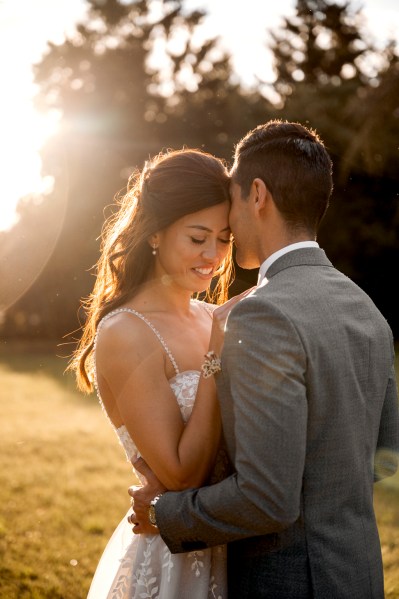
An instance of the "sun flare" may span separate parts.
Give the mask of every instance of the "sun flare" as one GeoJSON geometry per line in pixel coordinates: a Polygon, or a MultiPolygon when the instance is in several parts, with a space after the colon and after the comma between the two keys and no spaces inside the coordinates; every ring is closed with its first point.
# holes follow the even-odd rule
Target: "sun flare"
{"type": "MultiPolygon", "coordinates": [[[[3,86],[0,102],[0,156],[2,171],[0,194],[0,231],[9,229],[18,219],[16,208],[20,198],[31,193],[43,193],[50,183],[41,178],[41,162],[39,151],[44,142],[56,129],[57,121],[56,117],[38,114],[33,107],[31,98],[34,92],[31,65],[40,61],[48,42],[62,43],[66,35],[74,30],[76,25],[87,13],[87,3],[82,0],[71,0],[57,3],[52,0],[37,0],[33,2],[22,2],[24,8],[14,0],[0,0],[0,58],[3,86]],[[42,17],[37,19],[39,13],[42,17]]],[[[232,55],[237,74],[242,83],[259,85],[258,79],[270,82],[273,78],[272,61],[253,58],[266,56],[266,31],[280,26],[282,17],[294,14],[295,0],[282,0],[278,3],[260,2],[256,0],[248,0],[247,10],[242,10],[241,3],[229,3],[229,20],[226,20],[226,3],[209,0],[186,0],[186,9],[204,8],[208,15],[203,24],[203,32],[206,37],[220,36],[224,46],[232,55]],[[253,17],[255,6],[257,17],[255,21],[253,17]]],[[[365,27],[369,28],[376,40],[398,39],[398,28],[393,26],[397,21],[397,0],[365,0],[364,5],[365,27]]],[[[273,95],[268,92],[269,97],[273,102],[273,95]]]]}
{"type": "Polygon", "coordinates": [[[0,202],[0,230],[6,230],[12,227],[18,219],[16,208],[20,199],[29,194],[39,194],[47,192],[51,183],[48,178],[41,178],[41,166],[40,149],[46,140],[55,132],[57,125],[56,117],[38,114],[32,106],[27,110],[26,103],[21,102],[11,107],[0,100],[0,119],[2,135],[0,141],[0,155],[1,163],[6,166],[2,174],[0,202]]]}

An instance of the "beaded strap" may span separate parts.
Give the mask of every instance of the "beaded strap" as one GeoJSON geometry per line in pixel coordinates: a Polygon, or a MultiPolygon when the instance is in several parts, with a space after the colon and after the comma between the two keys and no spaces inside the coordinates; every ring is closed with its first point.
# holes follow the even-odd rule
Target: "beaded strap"
{"type": "Polygon", "coordinates": [[[165,341],[159,332],[154,326],[144,315],[137,311],[133,309],[129,308],[119,308],[112,311],[105,315],[98,325],[95,337],[94,346],[94,353],[96,347],[97,337],[103,323],[109,318],[117,313],[126,312],[132,313],[138,317],[150,327],[162,345],[172,364],[174,368],[177,376],[180,371],[174,358],[165,341]]]}

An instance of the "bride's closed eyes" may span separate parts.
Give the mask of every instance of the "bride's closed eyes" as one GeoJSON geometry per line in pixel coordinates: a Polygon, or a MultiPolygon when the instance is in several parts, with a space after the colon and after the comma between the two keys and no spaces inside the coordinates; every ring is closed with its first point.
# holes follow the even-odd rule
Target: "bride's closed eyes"
{"type": "MultiPolygon", "coordinates": [[[[205,243],[206,239],[198,239],[190,236],[191,241],[196,244],[200,245],[205,243]]],[[[227,245],[228,244],[231,242],[231,238],[229,236],[229,239],[223,239],[219,238],[218,241],[220,241],[222,243],[227,245]]]]}

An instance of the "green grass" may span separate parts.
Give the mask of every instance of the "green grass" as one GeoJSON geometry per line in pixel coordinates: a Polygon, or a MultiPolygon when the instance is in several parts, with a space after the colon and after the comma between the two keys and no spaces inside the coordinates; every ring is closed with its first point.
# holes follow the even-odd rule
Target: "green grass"
{"type": "MultiPolygon", "coordinates": [[[[127,488],[136,482],[122,450],[94,395],[86,397],[76,391],[72,376],[62,374],[67,361],[56,357],[56,347],[31,347],[3,344],[0,353],[0,599],[85,599],[98,560],[113,530],[130,505],[127,488]]],[[[381,539],[385,574],[386,599],[399,598],[399,479],[398,475],[375,486],[375,504],[381,539]]]]}
{"type": "Polygon", "coordinates": [[[116,436],[101,410],[95,396],[87,397],[75,392],[73,378],[62,374],[67,363],[44,350],[31,354],[19,351],[5,357],[0,355],[0,411],[1,433],[0,472],[0,598],[5,599],[23,598],[74,599],[85,599],[96,564],[111,533],[130,505],[127,488],[136,481],[116,436]]]}

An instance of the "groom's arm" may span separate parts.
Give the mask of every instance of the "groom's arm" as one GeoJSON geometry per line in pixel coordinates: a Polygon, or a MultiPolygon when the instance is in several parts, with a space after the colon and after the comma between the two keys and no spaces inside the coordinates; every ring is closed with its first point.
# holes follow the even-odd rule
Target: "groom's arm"
{"type": "Polygon", "coordinates": [[[241,302],[229,316],[222,359],[222,382],[228,389],[232,403],[226,406],[222,400],[223,427],[228,440],[234,437],[233,455],[236,473],[215,485],[182,492],[166,492],[156,504],[156,520],[162,537],[173,553],[198,549],[252,536],[277,532],[291,525],[298,518],[306,442],[307,405],[304,375],[306,366],[303,348],[294,328],[276,309],[269,306],[266,312],[261,302],[252,297],[241,302]]]}

